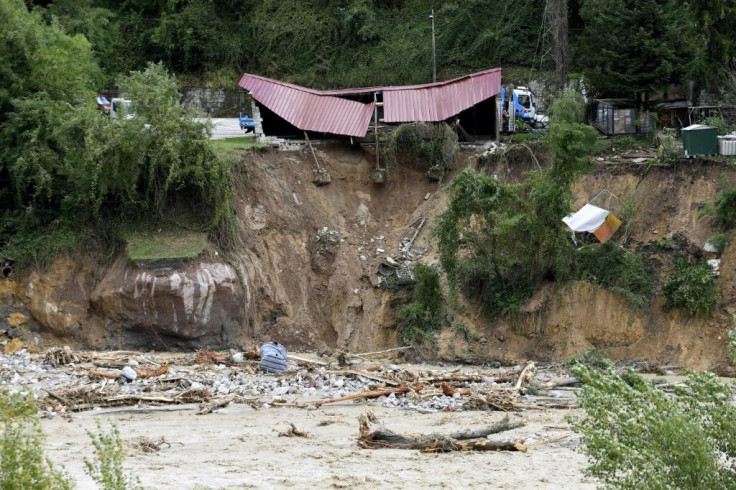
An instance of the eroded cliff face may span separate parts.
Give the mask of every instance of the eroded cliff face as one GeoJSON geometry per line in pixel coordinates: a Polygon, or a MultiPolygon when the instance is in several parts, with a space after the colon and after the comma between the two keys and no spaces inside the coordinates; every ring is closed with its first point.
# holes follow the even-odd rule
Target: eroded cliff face
{"type": "Polygon", "coordinates": [[[236,340],[248,310],[248,303],[244,288],[240,286],[237,272],[228,264],[205,261],[199,261],[189,264],[178,264],[174,266],[142,266],[131,263],[122,255],[107,271],[105,275],[92,291],[90,302],[93,309],[107,321],[149,330],[160,334],[183,339],[199,339],[205,337],[220,337],[224,340],[236,340]]]}
{"type": "Polygon", "coordinates": [[[52,336],[59,340],[97,348],[144,347],[165,348],[167,339],[201,340],[202,344],[220,345],[237,342],[241,327],[248,313],[248,301],[234,269],[226,264],[201,260],[188,264],[173,264],[166,267],[148,267],[134,264],[121,255],[111,267],[103,268],[91,261],[76,262],[69,257],[57,259],[47,270],[33,272],[24,278],[3,280],[0,311],[9,317],[11,311],[25,316],[14,326],[18,332],[42,336],[35,341],[53,342],[52,336]]]}
{"type": "MultiPolygon", "coordinates": [[[[177,348],[250,346],[268,340],[283,342],[290,349],[344,349],[366,351],[397,346],[396,313],[411,294],[408,290],[389,291],[376,288],[378,265],[387,256],[400,257],[400,244],[414,233],[409,225],[426,216],[427,223],[414,244],[425,263],[437,263],[436,246],[428,234],[433,218],[447,207],[448,195],[421,172],[405,168],[391,170],[385,185],[374,185],[369,178],[374,159],[358,150],[336,145],[316,152],[333,177],[330,185],[318,187],[312,184],[312,156],[304,152],[253,152],[248,155],[236,184],[235,203],[242,248],[227,264],[211,250],[193,262],[150,265],[132,263],[123,256],[105,268],[86,260],[62,258],[47,270],[0,281],[0,328],[29,333],[40,342],[64,342],[99,348],[177,348]]],[[[513,361],[525,358],[564,360],[591,347],[607,349],[616,357],[696,368],[727,370],[726,332],[731,326],[731,314],[735,312],[736,245],[732,244],[723,253],[719,286],[722,296],[714,315],[704,318],[693,317],[680,310],[663,311],[660,296],[642,309],[634,309],[620,296],[584,283],[545,286],[516,316],[493,322],[485,321],[476,304],[466,301],[437,339],[437,354],[440,358],[469,361],[513,361]]],[[[689,161],[670,169],[654,168],[644,173],[640,167],[604,163],[574,184],[575,205],[581,205],[604,188],[622,200],[630,198],[639,206],[628,246],[639,250],[660,285],[670,261],[656,242],[676,235],[686,254],[696,257],[715,230],[709,217],[698,217],[698,210],[721,190],[723,173],[736,178],[736,172],[715,162],[689,161]]],[[[513,162],[487,170],[501,179],[516,180],[536,163],[513,162]]],[[[476,161],[465,154],[458,159],[459,169],[476,161]]]]}

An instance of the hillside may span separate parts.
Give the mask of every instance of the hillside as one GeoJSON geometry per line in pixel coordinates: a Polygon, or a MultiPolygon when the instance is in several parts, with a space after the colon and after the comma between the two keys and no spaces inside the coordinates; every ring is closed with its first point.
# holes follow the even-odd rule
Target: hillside
{"type": "MultiPolygon", "coordinates": [[[[387,255],[401,259],[400,246],[415,233],[416,223],[424,216],[429,220],[411,247],[424,263],[437,264],[437,246],[429,231],[434,217],[445,209],[449,198],[444,189],[411,168],[395,168],[384,187],[370,183],[371,154],[339,145],[320,148],[318,155],[333,177],[330,186],[314,186],[309,153],[250,150],[245,155],[235,190],[237,223],[243,250],[224,263],[213,248],[191,263],[130,262],[123,255],[110,266],[99,266],[87,260],[58,259],[49,270],[2,281],[2,326],[13,334],[43,345],[62,342],[97,348],[233,346],[250,346],[266,340],[278,340],[293,349],[374,350],[397,346],[397,312],[409,298],[409,290],[377,288],[379,265],[387,255]]],[[[726,331],[731,328],[734,244],[723,251],[718,284],[720,299],[712,315],[694,316],[679,308],[664,310],[660,288],[675,255],[699,256],[705,241],[715,233],[711,216],[698,217],[698,209],[716,197],[726,178],[736,178],[735,171],[718,160],[686,160],[671,168],[645,168],[609,155],[574,183],[574,202],[580,205],[603,188],[620,197],[633,197],[639,205],[627,247],[640,253],[655,282],[655,297],[641,309],[631,306],[624,297],[584,282],[548,283],[516,314],[490,322],[472,301],[455,306],[435,344],[422,347],[423,356],[475,362],[514,362],[525,357],[556,362],[593,347],[607,349],[617,358],[703,369],[728,370],[726,331]]],[[[533,165],[529,160],[486,170],[504,179],[519,179],[533,165]]],[[[476,165],[476,153],[467,149],[458,159],[459,166],[476,165]]]]}

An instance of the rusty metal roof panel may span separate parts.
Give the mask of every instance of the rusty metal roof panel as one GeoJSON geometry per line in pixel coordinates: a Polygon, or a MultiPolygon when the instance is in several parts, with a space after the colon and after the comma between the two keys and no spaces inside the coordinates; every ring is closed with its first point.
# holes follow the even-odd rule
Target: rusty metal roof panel
{"type": "Polygon", "coordinates": [[[493,69],[444,82],[408,87],[393,87],[383,91],[384,113],[384,121],[389,122],[440,121],[453,116],[474,105],[499,93],[501,85],[501,74],[500,69],[493,69]]]}
{"type": "Polygon", "coordinates": [[[299,129],[354,136],[365,136],[374,107],[373,103],[365,104],[339,97],[382,91],[385,122],[443,121],[501,92],[501,68],[495,68],[445,81],[419,85],[372,87],[321,91],[249,74],[243,76],[239,85],[251,92],[256,100],[299,129]]]}
{"type": "Polygon", "coordinates": [[[323,95],[319,92],[294,85],[253,75],[245,74],[241,79],[240,86],[250,91],[254,99],[299,129],[320,132],[351,136],[365,136],[374,108],[374,103],[365,104],[333,96],[323,95]]]}

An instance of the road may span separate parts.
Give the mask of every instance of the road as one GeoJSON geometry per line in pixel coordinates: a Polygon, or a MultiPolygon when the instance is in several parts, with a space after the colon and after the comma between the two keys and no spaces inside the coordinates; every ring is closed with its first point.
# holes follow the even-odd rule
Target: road
{"type": "MultiPolygon", "coordinates": [[[[213,130],[211,139],[215,140],[233,138],[242,137],[246,135],[243,130],[240,129],[239,125],[238,118],[211,118],[213,125],[213,130]]],[[[207,120],[198,118],[197,121],[205,121],[207,120]]]]}

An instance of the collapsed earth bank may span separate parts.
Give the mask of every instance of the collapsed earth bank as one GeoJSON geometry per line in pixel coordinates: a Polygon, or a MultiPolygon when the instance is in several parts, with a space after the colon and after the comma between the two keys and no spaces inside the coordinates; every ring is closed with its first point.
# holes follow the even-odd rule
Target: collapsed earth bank
{"type": "MultiPolygon", "coordinates": [[[[403,167],[390,169],[386,183],[378,186],[370,180],[373,158],[357,148],[324,145],[317,155],[332,177],[330,185],[313,185],[312,159],[308,152],[249,151],[236,176],[235,203],[241,249],[227,258],[212,248],[191,262],[135,263],[123,255],[104,267],[88,257],[64,257],[46,269],[0,279],[0,328],[33,344],[67,343],[94,348],[222,348],[253,345],[266,340],[277,340],[291,349],[346,349],[357,352],[397,346],[396,315],[411,293],[405,288],[379,288],[379,267],[388,257],[411,264],[408,256],[431,265],[439,263],[430,230],[434,217],[445,209],[449,199],[442,186],[428,180],[420,170],[403,167]]],[[[480,362],[495,360],[511,362],[521,358],[559,360],[592,347],[607,349],[615,357],[702,369],[727,369],[727,333],[736,307],[733,301],[736,250],[731,243],[722,254],[719,280],[720,300],[712,317],[694,317],[680,309],[664,311],[660,295],[643,308],[633,308],[619,295],[582,282],[546,285],[514,316],[491,322],[484,318],[477,305],[463,301],[437,339],[432,354],[447,359],[480,362]]],[[[691,160],[671,168],[644,169],[624,161],[596,162],[596,170],[578,179],[574,187],[575,205],[580,206],[602,189],[636,204],[628,247],[639,250],[653,275],[657,292],[666,269],[665,251],[654,245],[664,239],[680,244],[687,254],[699,256],[707,239],[715,233],[710,217],[698,217],[698,211],[718,194],[725,176],[735,173],[716,162],[691,160]]],[[[533,163],[505,162],[486,169],[501,180],[517,180],[533,163]]],[[[458,156],[457,168],[476,164],[476,157],[466,152],[458,156]]]]}

